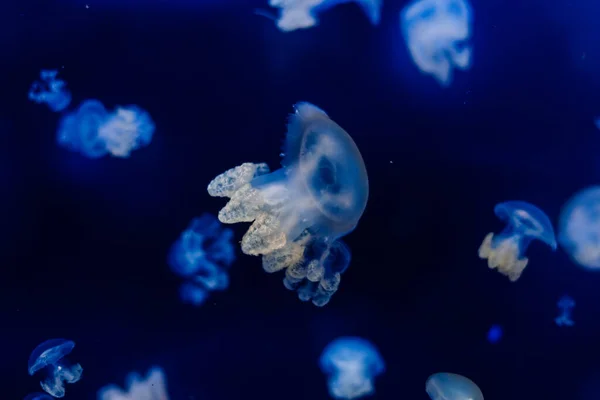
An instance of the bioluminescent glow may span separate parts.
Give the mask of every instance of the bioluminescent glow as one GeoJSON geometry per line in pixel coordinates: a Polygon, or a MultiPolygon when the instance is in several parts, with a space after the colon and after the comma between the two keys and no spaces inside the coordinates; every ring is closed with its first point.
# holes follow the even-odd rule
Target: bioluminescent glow
{"type": "Polygon", "coordinates": [[[229,197],[229,201],[219,213],[219,220],[224,223],[253,222],[241,241],[242,252],[251,255],[263,255],[263,267],[268,273],[286,269],[284,284],[288,289],[297,290],[300,299],[321,306],[326,304],[339,287],[341,275],[349,265],[350,253],[347,246],[338,240],[355,229],[366,207],[369,187],[366,169],[361,155],[352,138],[323,111],[310,103],[298,103],[289,121],[281,169],[269,174],[268,165],[246,163],[229,170],[215,178],[208,186],[210,196],[229,197]]]}
{"type": "Polygon", "coordinates": [[[566,202],[562,209],[559,220],[558,231],[558,240],[562,247],[574,262],[587,269],[594,270],[600,269],[600,186],[592,186],[577,193],[566,202]]]}
{"type": "Polygon", "coordinates": [[[471,380],[461,375],[450,373],[435,373],[428,378],[426,382],[426,391],[431,400],[484,400],[483,394],[478,386],[471,380]]]}
{"type": "Polygon", "coordinates": [[[72,365],[66,357],[73,349],[75,345],[73,341],[62,339],[52,339],[44,342],[36,347],[31,354],[28,363],[28,372],[32,376],[40,371],[44,374],[44,378],[40,383],[43,390],[54,397],[59,398],[64,397],[65,393],[64,383],[74,383],[80,380],[83,369],[79,364],[72,365]]]}
{"type": "Polygon", "coordinates": [[[228,269],[235,260],[235,254],[232,242],[233,230],[223,228],[215,216],[205,213],[199,218],[194,218],[189,226],[171,248],[168,261],[171,268],[175,273],[186,280],[180,288],[180,294],[182,301],[195,305],[200,305],[207,299],[209,291],[226,289],[229,284],[228,269]]]}
{"type": "Polygon", "coordinates": [[[53,397],[45,393],[41,393],[35,392],[36,393],[31,393],[27,395],[24,399],[25,400],[53,400],[53,397]]]}
{"type": "Polygon", "coordinates": [[[72,96],[63,80],[57,78],[58,74],[58,70],[41,70],[40,75],[41,80],[33,82],[28,93],[28,98],[32,101],[39,104],[46,103],[51,110],[57,112],[64,110],[70,104],[72,96]]]}
{"type": "Polygon", "coordinates": [[[496,236],[491,232],[486,236],[478,252],[480,258],[488,260],[488,266],[492,269],[497,268],[500,273],[507,276],[513,282],[518,280],[529,261],[524,255],[530,243],[534,239],[544,242],[554,250],[558,247],[552,225],[546,214],[534,205],[521,201],[510,201],[497,204],[494,209],[495,215],[507,224],[504,230],[496,236]]]}
{"type": "Polygon", "coordinates": [[[110,154],[115,157],[127,158],[133,150],[148,145],[151,141],[155,127],[148,113],[136,106],[117,107],[115,113],[108,113],[102,103],[97,100],[85,100],[76,111],[63,117],[59,126],[57,137],[59,145],[80,153],[90,158],[98,158],[110,154]]]}
{"type": "Polygon", "coordinates": [[[555,323],[559,326],[573,326],[574,322],[571,318],[572,309],[575,307],[575,300],[568,295],[564,295],[558,300],[557,304],[560,314],[559,316],[555,318],[555,323]]]}
{"type": "Polygon", "coordinates": [[[451,84],[454,68],[465,70],[471,66],[472,50],[468,42],[470,38],[473,15],[472,10],[467,0],[415,0],[403,9],[400,16],[401,29],[407,46],[413,61],[422,73],[432,75],[443,87],[451,84]]]}
{"type": "MultiPolygon", "coordinates": [[[[318,24],[317,15],[318,14],[339,4],[353,2],[358,3],[373,25],[377,25],[380,21],[382,0],[269,0],[269,6],[280,9],[279,18],[275,18],[277,26],[280,30],[286,32],[313,27],[318,24]]],[[[268,15],[263,12],[257,12],[262,15],[268,15]]]]}
{"type": "Polygon", "coordinates": [[[319,361],[321,369],[328,377],[328,386],[330,395],[337,399],[353,399],[369,395],[375,392],[374,379],[385,371],[385,364],[380,354],[373,344],[366,340],[358,337],[341,337],[328,344],[323,351],[319,361]]]}
{"type": "Polygon", "coordinates": [[[125,380],[125,390],[121,390],[117,385],[107,385],[100,389],[97,394],[97,400],[168,400],[169,398],[167,391],[165,373],[160,367],[152,367],[149,371],[145,379],[135,372],[130,373],[125,380]]]}
{"type": "Polygon", "coordinates": [[[503,332],[501,326],[497,325],[492,325],[489,330],[487,334],[487,339],[490,343],[494,344],[499,342],[503,336],[503,332]]]}

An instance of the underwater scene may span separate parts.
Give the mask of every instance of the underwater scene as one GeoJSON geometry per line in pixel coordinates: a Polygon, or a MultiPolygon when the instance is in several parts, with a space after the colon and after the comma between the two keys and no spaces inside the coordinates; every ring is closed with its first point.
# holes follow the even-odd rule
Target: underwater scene
{"type": "Polygon", "coordinates": [[[0,297],[1,337],[5,346],[0,364],[0,381],[4,400],[70,400],[357,400],[600,400],[600,23],[600,3],[592,1],[408,0],[14,0],[0,4],[1,90],[0,97],[0,183],[3,187],[0,297]]]}

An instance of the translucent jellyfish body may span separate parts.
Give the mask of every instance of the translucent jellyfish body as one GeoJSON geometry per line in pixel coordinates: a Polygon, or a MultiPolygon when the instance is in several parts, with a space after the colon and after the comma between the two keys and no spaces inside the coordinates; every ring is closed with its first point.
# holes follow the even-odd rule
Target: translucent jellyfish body
{"type": "Polygon", "coordinates": [[[71,94],[66,87],[66,83],[62,80],[57,78],[58,74],[58,70],[41,70],[40,75],[41,81],[36,81],[32,84],[28,93],[28,98],[32,101],[39,104],[46,103],[51,110],[55,112],[61,111],[68,107],[71,101],[71,94]]]}
{"type": "Polygon", "coordinates": [[[180,287],[180,294],[182,301],[196,305],[200,305],[207,299],[209,291],[226,289],[229,284],[228,269],[235,260],[235,254],[232,242],[233,234],[232,229],[224,229],[215,216],[205,213],[199,218],[193,219],[189,226],[171,248],[168,261],[171,268],[175,273],[187,281],[180,287]]]}
{"type": "Polygon", "coordinates": [[[66,357],[73,349],[76,344],[72,341],[61,339],[52,339],[44,342],[36,347],[31,354],[28,363],[28,371],[31,376],[39,372],[43,372],[45,376],[40,383],[44,391],[55,397],[60,398],[65,395],[64,383],[74,383],[80,380],[83,369],[79,364],[72,365],[66,357]]]}
{"type": "Polygon", "coordinates": [[[377,25],[380,19],[382,0],[269,0],[269,5],[280,9],[280,14],[278,19],[276,20],[277,26],[280,30],[286,32],[301,29],[309,28],[317,25],[318,21],[316,17],[317,14],[342,3],[357,2],[363,10],[373,25],[377,25]]]}
{"type": "Polygon", "coordinates": [[[497,268],[499,272],[507,276],[513,282],[519,279],[528,262],[524,254],[532,239],[538,239],[546,244],[556,251],[557,245],[553,228],[549,219],[544,212],[532,204],[521,201],[511,201],[497,204],[494,209],[495,215],[507,224],[504,230],[499,234],[488,233],[478,251],[480,258],[487,259],[489,268],[497,268]]]}
{"type": "Polygon", "coordinates": [[[483,394],[478,386],[471,380],[461,375],[450,373],[435,373],[428,378],[426,382],[426,391],[432,400],[484,400],[483,394]]]}
{"type": "Polygon", "coordinates": [[[380,354],[373,344],[364,339],[356,337],[341,337],[328,344],[321,354],[320,361],[321,370],[328,376],[328,386],[330,395],[337,399],[354,399],[374,393],[374,378],[385,371],[385,364],[380,354]]]}
{"type": "Polygon", "coordinates": [[[431,74],[442,86],[447,86],[451,83],[453,67],[463,70],[469,69],[471,63],[472,50],[468,44],[471,34],[471,29],[473,16],[471,8],[467,0],[415,0],[404,8],[400,16],[400,23],[404,38],[413,61],[423,74],[431,74]]]}
{"type": "Polygon", "coordinates": [[[350,262],[350,251],[339,239],[354,229],[363,213],[368,199],[368,180],[365,166],[359,151],[351,137],[322,110],[309,103],[300,103],[295,106],[295,113],[290,116],[281,169],[270,173],[267,165],[246,163],[225,172],[214,179],[208,186],[210,196],[229,197],[229,201],[219,213],[219,220],[224,223],[253,222],[241,241],[241,249],[247,255],[263,255],[263,269],[269,273],[286,269],[285,285],[288,289],[297,290],[300,299],[304,301],[311,300],[317,306],[324,306],[339,287],[341,276],[350,262]]]}
{"type": "Polygon", "coordinates": [[[574,262],[587,269],[594,270],[600,269],[600,186],[594,186],[585,189],[577,193],[571,198],[566,203],[563,207],[559,220],[558,231],[558,241],[574,262]]]}
{"type": "Polygon", "coordinates": [[[108,113],[102,103],[96,100],[85,100],[76,111],[63,117],[59,126],[57,137],[59,145],[80,153],[90,158],[98,158],[110,154],[116,157],[124,158],[129,157],[131,151],[150,144],[155,127],[148,113],[136,106],[118,107],[114,113],[108,113]]]}
{"type": "Polygon", "coordinates": [[[559,308],[560,314],[559,316],[555,318],[555,323],[559,326],[573,326],[574,322],[571,318],[572,309],[575,307],[575,300],[567,295],[563,295],[557,303],[557,307],[559,308]]]}
{"type": "Polygon", "coordinates": [[[41,393],[35,392],[37,393],[32,393],[28,395],[23,399],[25,400],[53,400],[53,397],[45,393],[41,393]]]}
{"type": "Polygon", "coordinates": [[[107,385],[99,390],[97,396],[97,400],[168,400],[169,398],[167,391],[165,374],[161,368],[157,367],[153,367],[149,371],[145,379],[135,372],[131,373],[127,376],[125,386],[127,390],[121,390],[117,385],[107,385]]]}

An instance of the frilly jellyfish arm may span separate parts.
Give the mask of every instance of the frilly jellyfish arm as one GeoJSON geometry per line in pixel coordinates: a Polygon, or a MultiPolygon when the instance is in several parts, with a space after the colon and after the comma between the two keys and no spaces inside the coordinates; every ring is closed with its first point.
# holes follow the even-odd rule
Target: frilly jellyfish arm
{"type": "Polygon", "coordinates": [[[385,364],[380,354],[373,344],[364,339],[356,337],[341,337],[328,344],[322,353],[319,361],[321,369],[328,377],[328,386],[330,395],[337,399],[354,399],[374,393],[374,379],[385,371],[385,364]]]}
{"type": "Polygon", "coordinates": [[[57,70],[42,70],[40,74],[41,81],[35,81],[30,88],[28,94],[28,98],[35,103],[46,103],[51,110],[55,112],[61,111],[68,107],[71,101],[71,94],[66,87],[66,83],[64,81],[57,78],[58,72],[57,70]]]}
{"type": "Polygon", "coordinates": [[[155,129],[155,125],[147,112],[136,106],[128,106],[126,107],[118,107],[114,113],[110,115],[102,125],[98,128],[98,136],[105,144],[106,150],[115,157],[126,158],[130,156],[131,151],[135,150],[150,143],[155,129]]]}
{"type": "Polygon", "coordinates": [[[168,400],[169,397],[167,393],[165,373],[160,367],[152,367],[145,380],[135,372],[130,373],[126,379],[126,390],[121,390],[117,385],[108,385],[100,389],[97,394],[97,400],[168,400]]]}
{"type": "Polygon", "coordinates": [[[431,400],[484,400],[483,394],[478,386],[471,380],[461,375],[450,373],[435,373],[428,378],[426,382],[426,391],[431,400]]]}
{"type": "Polygon", "coordinates": [[[528,259],[524,255],[530,242],[535,239],[542,241],[555,250],[557,246],[554,232],[551,222],[545,213],[535,206],[529,203],[521,201],[511,201],[497,204],[494,209],[496,216],[507,224],[504,230],[496,236],[491,232],[486,236],[478,252],[480,258],[488,260],[488,266],[492,269],[497,268],[499,272],[509,277],[512,282],[518,280],[528,263],[528,259]]]}
{"type": "Polygon", "coordinates": [[[415,0],[403,9],[400,16],[400,23],[405,41],[413,61],[424,74],[430,74],[443,86],[450,85],[452,78],[452,67],[463,70],[469,69],[471,62],[471,48],[467,44],[471,34],[472,17],[472,10],[467,0],[415,0]]]}

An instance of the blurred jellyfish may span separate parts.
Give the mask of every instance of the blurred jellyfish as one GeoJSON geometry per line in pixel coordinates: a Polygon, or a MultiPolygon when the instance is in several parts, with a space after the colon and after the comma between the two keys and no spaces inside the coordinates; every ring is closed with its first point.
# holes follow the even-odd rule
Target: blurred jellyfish
{"type": "Polygon", "coordinates": [[[325,112],[310,103],[298,103],[289,121],[281,169],[270,173],[267,165],[246,163],[229,170],[215,178],[208,186],[210,196],[227,197],[231,199],[219,213],[219,220],[224,223],[253,222],[241,241],[242,252],[251,255],[263,255],[263,267],[266,272],[273,272],[286,269],[284,284],[289,290],[296,290],[300,299],[321,306],[326,305],[339,286],[342,273],[347,269],[351,257],[348,248],[339,239],[354,230],[366,206],[368,195],[368,179],[364,163],[358,148],[347,132],[329,118],[325,112]]]}
{"type": "Polygon", "coordinates": [[[194,218],[172,247],[169,256],[169,264],[174,273],[188,280],[180,287],[180,296],[183,301],[197,306],[202,304],[208,296],[209,291],[226,289],[229,284],[227,270],[235,260],[234,248],[232,242],[233,230],[223,228],[215,216],[205,213],[199,218],[194,218]]]}
{"type": "Polygon", "coordinates": [[[478,252],[480,258],[487,259],[489,268],[497,268],[499,272],[509,277],[512,282],[518,280],[529,260],[523,255],[532,240],[537,239],[545,243],[555,251],[557,246],[553,228],[549,219],[544,212],[532,204],[521,201],[511,201],[497,204],[494,209],[495,215],[507,224],[504,230],[496,236],[491,232],[486,236],[478,252]]]}
{"type": "Polygon", "coordinates": [[[60,398],[65,395],[65,390],[64,383],[74,383],[80,380],[83,369],[79,364],[72,365],[65,357],[70,354],[76,344],[72,341],[61,339],[50,339],[37,346],[31,353],[28,363],[28,371],[31,376],[41,370],[45,373],[45,377],[40,383],[44,391],[55,397],[60,398]]]}
{"type": "Polygon", "coordinates": [[[431,400],[484,400],[483,394],[478,386],[471,380],[461,375],[450,373],[435,373],[428,378],[426,382],[426,391],[431,400]]]}
{"type": "Polygon", "coordinates": [[[576,303],[570,296],[564,295],[558,300],[557,305],[561,313],[558,317],[555,318],[555,323],[559,326],[572,326],[575,324],[571,318],[571,313],[576,303]]]}
{"type": "Polygon", "coordinates": [[[57,78],[58,72],[57,70],[41,70],[40,75],[41,81],[34,81],[30,88],[28,95],[29,99],[34,102],[40,104],[45,102],[52,111],[57,112],[64,110],[71,103],[71,94],[66,87],[66,83],[64,81],[57,78]]]}
{"type": "Polygon", "coordinates": [[[49,396],[48,394],[44,393],[35,392],[28,395],[23,399],[26,400],[53,400],[53,397],[49,396]]]}
{"type": "Polygon", "coordinates": [[[97,400],[168,400],[168,396],[166,386],[166,380],[164,372],[160,367],[151,367],[145,380],[139,374],[132,372],[127,376],[125,385],[127,389],[124,391],[115,385],[108,385],[100,389],[97,394],[97,400]]]}
{"type": "Polygon", "coordinates": [[[94,100],[86,100],[80,106],[78,110],[63,117],[58,130],[57,139],[59,145],[80,153],[90,158],[98,158],[110,154],[116,157],[127,158],[133,150],[150,144],[154,130],[154,125],[150,117],[147,113],[136,106],[118,107],[114,113],[109,114],[101,102],[94,100]]]}
{"type": "Polygon", "coordinates": [[[320,363],[321,370],[328,376],[328,386],[330,395],[334,398],[341,399],[354,399],[374,393],[374,378],[385,371],[385,364],[380,354],[373,344],[366,340],[358,337],[340,337],[327,345],[321,354],[320,363]]]}
{"type": "Polygon", "coordinates": [[[467,0],[415,0],[403,9],[400,16],[400,23],[404,38],[413,61],[424,74],[430,74],[443,86],[448,86],[452,80],[452,69],[455,67],[462,70],[470,68],[472,50],[468,42],[471,36],[472,10],[467,0]]]}
{"type": "MultiPolygon", "coordinates": [[[[287,32],[299,29],[309,28],[318,25],[317,14],[318,14],[339,4],[353,2],[357,2],[369,19],[373,25],[378,25],[380,18],[382,0],[269,0],[269,5],[280,9],[279,19],[275,18],[277,26],[281,31],[287,32]]],[[[257,13],[271,18],[264,12],[257,13]]]]}
{"type": "Polygon", "coordinates": [[[503,334],[502,329],[499,325],[492,325],[492,326],[489,330],[487,335],[487,339],[490,343],[494,344],[499,342],[502,337],[503,334]]]}
{"type": "Polygon", "coordinates": [[[600,186],[592,186],[577,193],[571,198],[567,202],[563,207],[559,220],[558,233],[558,241],[574,262],[583,267],[592,270],[600,269],[600,186]]]}

